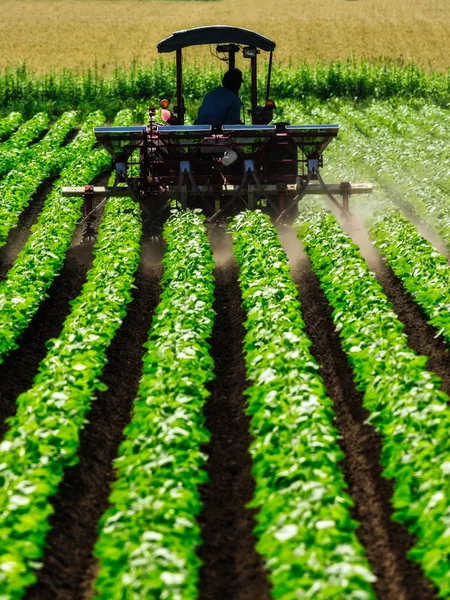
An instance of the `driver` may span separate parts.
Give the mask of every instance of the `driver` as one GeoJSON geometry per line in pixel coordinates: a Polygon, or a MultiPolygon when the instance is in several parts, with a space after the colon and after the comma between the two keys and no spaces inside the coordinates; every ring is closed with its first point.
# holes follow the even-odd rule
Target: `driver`
{"type": "Polygon", "coordinates": [[[236,68],[230,68],[224,75],[222,79],[222,86],[219,86],[207,93],[199,110],[195,124],[204,125],[221,126],[225,124],[237,124],[241,123],[240,116],[241,101],[238,95],[243,79],[242,72],[236,68]]]}

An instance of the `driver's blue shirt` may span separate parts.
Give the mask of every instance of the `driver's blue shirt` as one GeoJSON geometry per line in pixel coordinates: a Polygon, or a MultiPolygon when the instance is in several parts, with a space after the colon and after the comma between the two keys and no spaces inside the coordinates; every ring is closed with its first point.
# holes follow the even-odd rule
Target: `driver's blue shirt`
{"type": "Polygon", "coordinates": [[[208,124],[214,126],[220,126],[226,124],[236,124],[240,122],[240,112],[241,102],[239,96],[230,90],[220,86],[207,93],[203,101],[202,105],[199,109],[196,124],[208,124]]]}

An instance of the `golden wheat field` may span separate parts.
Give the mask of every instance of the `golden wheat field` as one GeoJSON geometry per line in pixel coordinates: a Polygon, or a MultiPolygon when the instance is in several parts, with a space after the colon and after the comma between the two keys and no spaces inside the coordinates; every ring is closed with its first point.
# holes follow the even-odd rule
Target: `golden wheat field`
{"type": "MultiPolygon", "coordinates": [[[[173,31],[202,25],[229,24],[253,29],[275,40],[278,46],[276,55],[277,61],[304,60],[310,62],[344,59],[351,55],[368,58],[389,57],[414,60],[426,68],[444,70],[450,66],[450,0],[223,0],[209,1],[181,0],[0,0],[1,20],[0,51],[0,67],[23,61],[39,71],[94,65],[95,61],[101,70],[108,70],[116,63],[127,65],[134,59],[146,62],[156,57],[155,44],[173,31]]],[[[192,49],[187,56],[194,59],[209,56],[192,49]]]]}

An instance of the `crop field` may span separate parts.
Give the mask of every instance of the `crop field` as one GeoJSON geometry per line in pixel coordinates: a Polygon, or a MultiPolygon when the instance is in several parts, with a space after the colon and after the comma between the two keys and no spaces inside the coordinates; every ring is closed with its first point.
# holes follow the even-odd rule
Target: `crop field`
{"type": "MultiPolygon", "coordinates": [[[[4,600],[168,599],[245,600],[285,599],[426,600],[450,597],[450,360],[450,264],[450,110],[430,102],[321,100],[302,103],[280,102],[279,116],[294,123],[339,122],[342,131],[324,154],[326,181],[373,182],[374,194],[351,201],[353,219],[345,219],[317,197],[302,202],[296,225],[275,227],[261,212],[240,213],[223,229],[211,231],[197,212],[175,213],[164,226],[164,251],[142,238],[141,212],[130,198],[111,198],[98,214],[96,240],[83,245],[82,198],[62,198],[61,186],[109,181],[111,164],[107,152],[95,146],[93,128],[108,120],[102,112],[8,113],[0,121],[0,598],[4,600]]],[[[144,121],[144,111],[139,107],[118,111],[109,122],[125,126],[144,121]]]]}
{"type": "MultiPolygon", "coordinates": [[[[2,31],[0,38],[0,69],[23,61],[40,72],[98,66],[99,71],[110,71],[117,63],[128,67],[134,59],[147,64],[156,57],[156,42],[179,30],[218,23],[248,27],[276,41],[277,45],[276,60],[285,63],[303,61],[314,64],[318,61],[344,60],[351,56],[375,59],[386,57],[406,61],[413,60],[424,68],[445,71],[449,68],[448,43],[450,32],[450,6],[448,0],[355,0],[283,0],[282,4],[268,0],[225,0],[205,1],[173,0],[0,0],[2,31]]],[[[191,49],[187,55],[188,60],[211,60],[208,47],[206,51],[191,49]]]]}

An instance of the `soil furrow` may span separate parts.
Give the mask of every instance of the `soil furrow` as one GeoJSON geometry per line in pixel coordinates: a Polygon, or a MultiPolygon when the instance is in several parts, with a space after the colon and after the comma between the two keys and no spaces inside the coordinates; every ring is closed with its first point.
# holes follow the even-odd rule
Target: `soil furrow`
{"type": "MultiPolygon", "coordinates": [[[[39,363],[45,356],[47,352],[46,342],[60,334],[65,320],[71,309],[70,302],[78,296],[86,279],[86,275],[92,264],[93,258],[93,243],[82,245],[84,225],[77,227],[73,235],[71,245],[67,252],[62,269],[51,285],[44,300],[29,325],[19,338],[20,347],[9,354],[0,366],[0,440],[8,427],[4,421],[14,414],[16,409],[16,398],[30,387],[37,372],[39,363]]],[[[12,231],[6,246],[0,249],[0,277],[4,277],[26,242],[32,225],[37,218],[55,178],[46,181],[38,192],[34,200],[22,215],[19,227],[12,231]]],[[[108,174],[102,174],[93,181],[105,181],[108,174]]]]}
{"type": "Polygon", "coordinates": [[[47,541],[48,546],[43,567],[38,574],[38,582],[26,595],[27,600],[81,600],[92,597],[91,588],[96,574],[97,564],[92,552],[97,538],[97,526],[101,516],[107,508],[111,485],[115,476],[113,461],[117,455],[119,445],[123,438],[123,431],[130,419],[133,401],[136,395],[142,370],[143,345],[147,338],[153,313],[159,299],[159,282],[162,271],[161,265],[140,264],[135,283],[136,287],[126,316],[108,351],[108,362],[101,380],[108,386],[108,390],[99,394],[87,416],[87,423],[81,434],[78,464],[66,470],[62,484],[52,503],[55,511],[51,518],[51,529],[47,541]]]}
{"type": "Polygon", "coordinates": [[[243,325],[245,314],[241,306],[241,296],[237,278],[238,268],[235,262],[231,260],[215,268],[216,287],[215,308],[217,313],[212,338],[212,352],[215,363],[215,379],[210,386],[211,395],[205,407],[206,426],[211,433],[211,440],[205,448],[208,458],[206,467],[210,480],[202,489],[203,511],[199,518],[203,542],[198,554],[203,563],[200,575],[200,600],[264,600],[269,598],[269,583],[265,574],[262,559],[255,549],[256,540],[253,531],[255,525],[254,512],[245,507],[253,496],[254,482],[251,474],[252,460],[248,450],[251,440],[249,430],[249,418],[244,414],[245,402],[243,392],[247,385],[242,347],[245,331],[243,325]]]}
{"type": "Polygon", "coordinates": [[[45,180],[39,187],[32,199],[30,203],[20,215],[18,225],[9,232],[8,238],[6,244],[0,248],[0,277],[5,278],[9,269],[11,268],[18,255],[23,248],[30,234],[31,227],[36,222],[44,204],[45,199],[50,192],[54,183],[58,179],[58,175],[45,180]]]}
{"type": "Polygon", "coordinates": [[[401,281],[397,278],[391,269],[383,260],[381,256],[371,243],[367,232],[362,226],[347,230],[354,241],[360,247],[361,252],[370,268],[375,274],[385,293],[392,305],[395,312],[404,324],[409,346],[417,353],[429,357],[427,368],[437,374],[442,380],[442,389],[450,396],[450,371],[449,348],[441,337],[436,337],[437,330],[427,322],[427,316],[403,286],[401,281]]]}
{"type": "Polygon", "coordinates": [[[307,334],[312,342],[311,351],[320,365],[320,372],[330,397],[333,401],[336,418],[336,425],[341,435],[341,447],[345,456],[342,467],[349,491],[355,503],[351,516],[360,523],[357,534],[366,551],[371,566],[378,579],[374,586],[378,600],[431,600],[437,597],[418,565],[408,560],[406,555],[415,540],[404,528],[392,521],[391,499],[393,491],[393,482],[382,478],[380,465],[381,439],[372,426],[365,424],[368,414],[362,405],[362,394],[356,390],[351,369],[334,328],[330,308],[320,288],[318,280],[311,270],[309,260],[302,253],[300,243],[296,250],[297,262],[293,259],[292,249],[295,243],[290,240],[293,274],[298,287],[307,334]]]}
{"type": "Polygon", "coordinates": [[[16,409],[16,397],[30,387],[37,372],[39,363],[45,356],[47,352],[46,342],[52,338],[58,337],[62,329],[64,321],[71,309],[70,303],[80,292],[85,280],[87,272],[92,263],[92,247],[86,246],[68,250],[62,270],[51,286],[48,292],[48,298],[44,300],[30,324],[20,337],[20,347],[9,354],[0,366],[0,439],[7,429],[5,419],[13,415],[16,409]]]}
{"type": "Polygon", "coordinates": [[[61,145],[61,147],[64,147],[69,145],[76,138],[80,131],[80,127],[74,127],[69,131],[61,145]]]}

